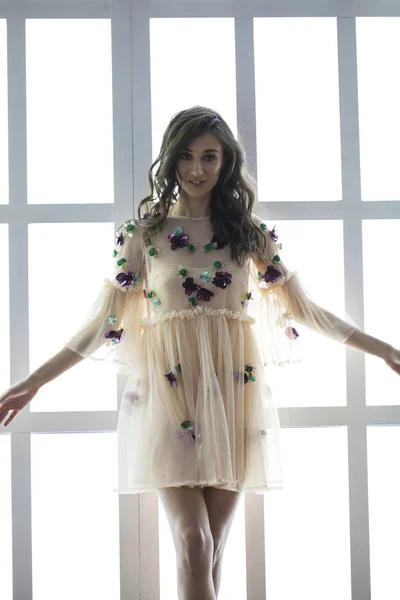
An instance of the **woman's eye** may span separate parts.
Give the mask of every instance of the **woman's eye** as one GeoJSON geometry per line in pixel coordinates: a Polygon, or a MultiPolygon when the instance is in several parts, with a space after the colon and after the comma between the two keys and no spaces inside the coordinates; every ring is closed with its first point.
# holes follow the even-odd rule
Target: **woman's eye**
{"type": "MultiPolygon", "coordinates": [[[[215,159],[216,161],[216,156],[214,155],[207,155],[206,158],[211,158],[213,162],[215,159]]],[[[189,156],[189,155],[185,153],[181,155],[181,158],[185,160],[185,157],[189,156]]],[[[210,162],[209,160],[208,162],[210,162]]]]}

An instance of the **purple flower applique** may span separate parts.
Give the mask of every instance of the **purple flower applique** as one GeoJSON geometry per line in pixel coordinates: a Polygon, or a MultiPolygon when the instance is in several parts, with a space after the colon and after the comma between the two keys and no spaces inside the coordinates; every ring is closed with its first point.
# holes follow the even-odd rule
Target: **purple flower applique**
{"type": "MultiPolygon", "coordinates": [[[[196,443],[196,435],[200,434],[195,432],[197,431],[194,425],[192,425],[191,421],[185,421],[181,423],[181,428],[184,430],[175,430],[175,437],[178,439],[183,439],[185,449],[191,449],[196,443]]],[[[200,431],[200,424],[198,424],[197,429],[198,432],[200,431]]]]}
{"type": "Polygon", "coordinates": [[[214,294],[212,291],[208,290],[205,288],[199,288],[201,289],[197,292],[196,297],[199,300],[208,302],[214,294]]]}
{"type": "Polygon", "coordinates": [[[116,234],[116,245],[118,246],[122,246],[124,242],[124,237],[123,232],[120,232],[116,234]]]}
{"type": "Polygon", "coordinates": [[[176,227],[171,234],[168,234],[168,239],[170,240],[171,244],[171,250],[175,250],[178,248],[182,248],[188,246],[188,235],[184,233],[183,228],[181,227],[176,227]]]}
{"type": "Polygon", "coordinates": [[[273,283],[282,276],[282,273],[271,265],[270,264],[265,272],[261,277],[266,283],[273,283]]]}
{"type": "Polygon", "coordinates": [[[217,271],[214,278],[212,279],[212,283],[217,287],[224,289],[228,286],[227,285],[231,283],[232,279],[232,274],[228,273],[229,272],[225,269],[220,270],[222,271],[217,271]]]}
{"type": "Polygon", "coordinates": [[[137,284],[140,280],[139,274],[131,271],[128,271],[128,273],[122,273],[124,272],[119,273],[116,277],[116,279],[121,286],[124,287],[129,287],[137,284]]]}
{"type": "Polygon", "coordinates": [[[285,330],[286,335],[291,339],[294,340],[296,340],[299,335],[300,335],[294,327],[287,327],[285,330]]]}
{"type": "Polygon", "coordinates": [[[165,374],[164,377],[169,381],[170,385],[174,387],[178,387],[178,383],[174,374],[172,370],[170,370],[169,373],[165,374]]]}
{"type": "Polygon", "coordinates": [[[185,296],[189,296],[200,289],[199,285],[194,283],[194,278],[192,277],[187,277],[183,283],[182,284],[182,285],[185,289],[185,296]]]}
{"type": "Polygon", "coordinates": [[[276,227],[275,225],[271,231],[270,230],[270,235],[274,242],[277,242],[278,240],[278,236],[275,231],[275,227],[276,227]]]}
{"type": "Polygon", "coordinates": [[[207,289],[199,286],[198,284],[194,283],[194,277],[187,277],[182,285],[185,289],[185,295],[188,296],[196,292],[196,296],[197,300],[204,301],[209,301],[214,294],[214,293],[207,289]]]}
{"type": "Polygon", "coordinates": [[[110,340],[115,343],[119,343],[121,339],[122,334],[124,330],[122,329],[116,331],[114,330],[110,330],[105,333],[104,337],[108,339],[112,339],[110,340]]]}

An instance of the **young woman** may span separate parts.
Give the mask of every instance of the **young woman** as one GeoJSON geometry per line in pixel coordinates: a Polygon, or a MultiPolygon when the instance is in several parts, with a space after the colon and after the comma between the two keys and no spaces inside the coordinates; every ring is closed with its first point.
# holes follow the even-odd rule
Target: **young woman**
{"type": "Polygon", "coordinates": [[[128,219],[117,230],[114,252],[116,272],[106,280],[81,327],[58,354],[0,396],[0,420],[6,427],[45,384],[85,358],[116,363],[119,371],[129,373],[118,417],[119,469],[119,493],[140,493],[157,489],[170,524],[176,549],[179,600],[216,600],[220,584],[222,555],[241,492],[263,493],[283,487],[279,442],[279,418],[268,383],[267,368],[297,361],[296,340],[299,335],[293,320],[333,339],[384,359],[395,372],[400,373],[400,352],[312,302],[297,273],[287,269],[281,258],[282,245],[274,228],[270,230],[257,212],[256,187],[246,165],[244,151],[221,116],[213,110],[197,106],[174,115],[164,134],[160,154],[149,170],[150,194],[138,204],[138,219],[128,219]]]}

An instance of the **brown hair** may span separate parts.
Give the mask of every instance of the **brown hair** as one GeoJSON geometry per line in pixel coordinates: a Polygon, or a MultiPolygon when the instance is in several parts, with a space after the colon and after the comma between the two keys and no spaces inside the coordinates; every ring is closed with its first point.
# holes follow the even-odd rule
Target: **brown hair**
{"type": "Polygon", "coordinates": [[[189,145],[193,139],[209,132],[215,135],[223,147],[223,164],[218,182],[211,191],[210,216],[212,230],[218,241],[222,246],[229,244],[231,249],[231,256],[241,267],[247,254],[255,253],[261,260],[266,260],[266,240],[261,230],[253,221],[251,217],[256,199],[256,183],[247,167],[244,149],[234,136],[228,125],[217,111],[201,106],[195,106],[176,113],[172,118],[164,133],[159,155],[149,168],[148,175],[150,194],[141,200],[138,206],[138,221],[143,227],[143,238],[146,245],[151,244],[150,236],[156,233],[167,218],[170,208],[177,200],[180,190],[175,171],[176,163],[181,151],[189,145]],[[157,170],[153,172],[159,162],[157,170]]]}

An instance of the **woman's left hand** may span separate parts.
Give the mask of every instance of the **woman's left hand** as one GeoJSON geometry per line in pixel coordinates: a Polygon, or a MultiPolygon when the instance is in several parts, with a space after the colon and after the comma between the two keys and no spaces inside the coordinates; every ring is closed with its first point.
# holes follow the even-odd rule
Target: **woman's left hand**
{"type": "Polygon", "coordinates": [[[394,349],[390,352],[388,357],[384,359],[386,363],[390,366],[390,368],[400,375],[400,351],[396,349],[394,349]]]}

